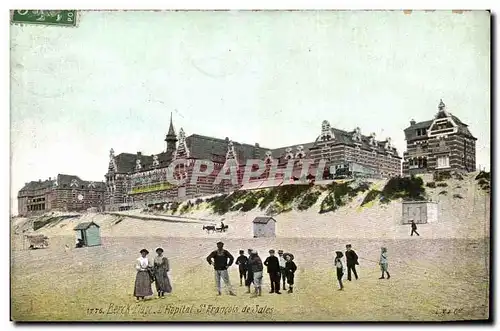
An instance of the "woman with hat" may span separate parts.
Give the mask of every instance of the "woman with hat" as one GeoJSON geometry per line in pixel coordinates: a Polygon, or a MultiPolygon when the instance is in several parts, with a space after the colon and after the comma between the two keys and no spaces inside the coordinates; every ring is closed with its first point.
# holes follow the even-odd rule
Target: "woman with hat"
{"type": "Polygon", "coordinates": [[[343,271],[343,266],[342,261],[343,253],[340,251],[336,251],[336,257],[334,261],[337,273],[337,277],[339,284],[340,287],[339,290],[343,290],[343,285],[342,280],[344,272],[343,271]]]}
{"type": "Polygon", "coordinates": [[[164,293],[172,293],[172,287],[168,275],[168,271],[170,271],[169,266],[169,262],[167,257],[163,256],[164,250],[160,247],[156,249],[157,255],[154,260],[154,273],[156,281],[156,287],[159,297],[164,297],[164,293]]]}
{"type": "Polygon", "coordinates": [[[151,287],[152,280],[149,272],[150,268],[150,264],[147,255],[150,253],[145,248],[140,251],[141,257],[137,258],[135,267],[137,271],[136,279],[135,281],[134,296],[138,299],[144,299],[144,297],[153,295],[152,286],[151,287]]]}
{"type": "Polygon", "coordinates": [[[289,253],[284,253],[283,256],[286,261],[285,266],[285,270],[287,282],[289,286],[288,293],[293,293],[294,278],[294,274],[297,269],[296,265],[293,261],[294,257],[293,254],[289,253]]]}

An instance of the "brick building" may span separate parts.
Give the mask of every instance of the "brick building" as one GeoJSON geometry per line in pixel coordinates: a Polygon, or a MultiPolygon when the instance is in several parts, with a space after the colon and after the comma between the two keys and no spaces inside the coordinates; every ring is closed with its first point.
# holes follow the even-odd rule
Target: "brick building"
{"type": "MultiPolygon", "coordinates": [[[[156,155],[143,155],[140,151],[134,154],[124,153],[116,155],[111,148],[106,181],[106,209],[111,210],[127,209],[131,207],[141,207],[228,191],[239,188],[247,160],[252,159],[261,159],[266,166],[264,173],[254,180],[267,179],[272,162],[278,161],[278,167],[284,168],[289,160],[294,160],[293,177],[298,178],[301,174],[303,161],[307,159],[312,163],[309,169],[309,175],[315,176],[320,159],[326,160],[325,168],[334,167],[348,163],[355,163],[370,169],[379,176],[389,177],[401,174],[401,159],[389,138],[383,141],[377,141],[374,134],[363,136],[358,128],[350,132],[332,128],[326,120],[322,124],[321,132],[315,141],[276,149],[264,148],[257,143],[248,144],[231,141],[229,138],[221,139],[195,134],[186,137],[183,128],[176,136],[171,117],[168,133],[165,140],[166,150],[156,155]],[[194,184],[190,184],[196,160],[209,160],[215,165],[210,176],[201,175],[194,184]],[[238,183],[225,180],[215,185],[213,185],[218,174],[223,168],[226,172],[229,166],[233,166],[238,175],[238,183]],[[167,169],[171,163],[185,160],[184,164],[175,167],[173,175],[174,179],[187,178],[190,182],[176,186],[167,181],[167,169]]],[[[204,165],[201,169],[203,173],[208,166],[204,165]]]]}
{"type": "Polygon", "coordinates": [[[448,112],[447,108],[442,99],[438,106],[438,111],[432,120],[420,122],[411,121],[409,127],[404,130],[407,145],[407,149],[404,153],[403,172],[404,175],[427,173],[442,170],[451,170],[468,172],[472,172],[476,170],[476,139],[470,132],[467,125],[455,116],[448,112]]]}
{"type": "Polygon", "coordinates": [[[18,216],[27,216],[54,210],[65,211],[81,211],[89,208],[94,207],[101,211],[104,207],[104,197],[106,188],[104,182],[96,182],[82,181],[79,177],[70,175],[59,174],[56,178],[43,181],[42,180],[29,182],[18,192],[18,216]]]}

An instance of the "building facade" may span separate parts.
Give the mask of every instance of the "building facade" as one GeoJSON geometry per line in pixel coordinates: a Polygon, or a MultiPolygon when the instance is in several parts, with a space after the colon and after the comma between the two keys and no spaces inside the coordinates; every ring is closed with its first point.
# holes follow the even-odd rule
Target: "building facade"
{"type": "Polygon", "coordinates": [[[436,171],[449,170],[468,172],[474,172],[476,169],[476,139],[470,132],[467,125],[448,111],[442,99],[438,106],[438,111],[432,120],[420,122],[411,121],[409,127],[404,130],[407,147],[404,153],[403,172],[404,175],[431,173],[436,171]]]}
{"type": "Polygon", "coordinates": [[[44,181],[40,180],[27,183],[18,193],[18,216],[29,216],[56,210],[61,211],[81,211],[96,207],[98,211],[104,209],[104,201],[106,188],[104,182],[97,182],[85,181],[76,176],[60,174],[55,178],[50,178],[44,181]]]}
{"type": "MultiPolygon", "coordinates": [[[[183,128],[176,136],[171,117],[168,133],[165,140],[166,150],[156,155],[144,155],[140,152],[115,154],[112,148],[110,152],[108,168],[106,175],[106,192],[105,201],[107,210],[121,210],[148,206],[225,192],[240,188],[247,160],[258,159],[264,163],[265,168],[262,174],[252,179],[256,181],[270,179],[271,164],[278,164],[278,168],[285,168],[289,161],[294,163],[292,178],[299,179],[305,160],[309,160],[309,169],[304,172],[314,177],[321,159],[325,161],[324,168],[330,170],[345,164],[357,164],[361,167],[368,168],[377,176],[388,177],[401,175],[401,160],[389,137],[383,141],[377,141],[374,134],[367,136],[362,135],[359,128],[349,132],[330,127],[328,121],[323,121],[320,134],[314,141],[276,149],[261,147],[258,143],[248,144],[231,141],[229,138],[221,139],[194,134],[186,137],[183,128]],[[237,181],[225,180],[215,184],[216,178],[222,170],[225,175],[230,167],[237,173],[237,181]],[[176,179],[187,178],[188,182],[181,185],[174,185],[169,182],[168,175],[176,179]],[[202,165],[200,170],[195,166],[197,160],[212,161],[202,165]],[[172,162],[177,162],[171,175],[167,169],[172,162]],[[193,175],[200,175],[196,181],[192,182],[193,175]]],[[[284,175],[278,174],[275,178],[278,179],[284,175]]]]}

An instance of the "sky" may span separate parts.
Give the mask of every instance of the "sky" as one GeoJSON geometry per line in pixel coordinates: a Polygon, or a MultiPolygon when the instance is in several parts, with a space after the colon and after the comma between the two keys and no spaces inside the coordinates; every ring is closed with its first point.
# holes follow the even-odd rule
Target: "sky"
{"type": "Polygon", "coordinates": [[[477,140],[477,165],[490,170],[490,18],[487,12],[475,11],[456,14],[446,11],[404,13],[400,11],[384,12],[319,11],[229,12],[116,11],[106,12],[80,12],[78,27],[12,25],[11,32],[11,212],[17,212],[17,192],[29,181],[55,177],[58,173],[76,175],[85,180],[104,180],[112,147],[117,155],[121,152],[155,154],[164,151],[171,112],[177,133],[182,126],[187,135],[199,134],[272,148],[314,141],[321,132],[321,121],[328,120],[332,126],[349,131],[358,126],[365,135],[375,132],[378,140],[391,137],[401,156],[405,150],[404,130],[412,119],[421,121],[433,119],[441,98],[450,112],[466,123],[477,140]]]}

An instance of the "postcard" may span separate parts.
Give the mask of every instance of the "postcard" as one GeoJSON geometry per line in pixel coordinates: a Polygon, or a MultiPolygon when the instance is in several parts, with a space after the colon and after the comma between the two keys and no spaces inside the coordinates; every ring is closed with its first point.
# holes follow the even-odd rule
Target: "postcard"
{"type": "Polygon", "coordinates": [[[490,320],[490,198],[490,30],[491,14],[487,11],[429,10],[357,11],[313,10],[253,10],[230,11],[148,10],[18,10],[11,10],[10,42],[11,72],[11,320],[18,322],[34,321],[293,322],[429,322],[490,320]]]}

